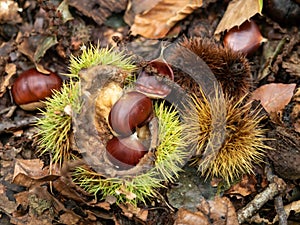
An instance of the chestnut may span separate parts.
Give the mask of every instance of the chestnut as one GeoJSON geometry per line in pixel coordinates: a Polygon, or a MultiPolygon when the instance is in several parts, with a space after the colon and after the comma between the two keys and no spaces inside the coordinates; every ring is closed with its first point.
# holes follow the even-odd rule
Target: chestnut
{"type": "Polygon", "coordinates": [[[259,29],[257,25],[254,21],[245,21],[241,26],[232,28],[225,34],[224,39],[224,45],[229,47],[235,51],[239,51],[243,53],[248,56],[253,54],[260,46],[261,43],[266,41],[266,40],[261,34],[259,29]]]}
{"type": "Polygon", "coordinates": [[[137,134],[134,134],[128,137],[114,137],[107,142],[106,149],[108,153],[108,157],[110,161],[116,165],[118,165],[120,169],[128,169],[138,164],[138,163],[143,156],[147,153],[147,149],[146,148],[139,140],[136,135],[137,134]]]}
{"type": "Polygon", "coordinates": [[[121,136],[129,136],[134,132],[137,127],[140,127],[146,123],[149,119],[152,114],[153,110],[152,102],[150,98],[143,94],[139,92],[135,91],[131,91],[124,94],[113,106],[109,114],[108,121],[111,128],[115,133],[121,136]]]}
{"type": "Polygon", "coordinates": [[[52,72],[49,74],[45,74],[41,73],[34,68],[32,68],[20,74],[20,75],[15,81],[12,87],[12,95],[15,103],[19,105],[22,109],[27,110],[34,110],[39,107],[41,107],[44,105],[39,100],[45,100],[46,97],[50,97],[52,94],[52,90],[59,90],[62,85],[62,79],[56,74],[52,72]]]}

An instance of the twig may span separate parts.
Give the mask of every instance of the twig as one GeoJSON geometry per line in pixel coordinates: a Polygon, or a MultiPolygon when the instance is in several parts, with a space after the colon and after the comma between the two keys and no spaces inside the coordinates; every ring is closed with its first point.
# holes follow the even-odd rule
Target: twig
{"type": "Polygon", "coordinates": [[[244,223],[245,221],[251,217],[268,201],[274,198],[279,192],[278,185],[275,183],[271,183],[264,191],[256,195],[254,199],[243,208],[239,210],[238,210],[237,214],[238,220],[240,224],[244,223]]]}
{"type": "MultiPolygon", "coordinates": [[[[272,199],[277,195],[283,192],[286,188],[286,184],[283,179],[279,178],[278,176],[274,175],[270,167],[266,165],[265,172],[267,176],[267,178],[270,183],[268,187],[262,192],[256,195],[254,199],[243,208],[237,211],[238,220],[240,224],[244,222],[248,219],[252,217],[266,202],[272,199]]],[[[283,217],[285,215],[281,215],[283,219],[283,217]]]]}
{"type": "Polygon", "coordinates": [[[13,114],[17,108],[17,107],[18,106],[14,105],[12,106],[11,106],[8,112],[5,116],[7,118],[13,117],[12,116],[13,114]]]}
{"type": "Polygon", "coordinates": [[[275,197],[274,204],[275,202],[275,208],[278,215],[279,223],[279,225],[287,225],[287,215],[284,208],[283,204],[282,197],[280,194],[279,196],[275,197]]]}
{"type": "Polygon", "coordinates": [[[29,126],[33,124],[37,121],[37,117],[33,116],[29,117],[27,117],[17,121],[4,121],[0,123],[0,134],[2,133],[11,132],[17,130],[22,129],[29,126]]]}

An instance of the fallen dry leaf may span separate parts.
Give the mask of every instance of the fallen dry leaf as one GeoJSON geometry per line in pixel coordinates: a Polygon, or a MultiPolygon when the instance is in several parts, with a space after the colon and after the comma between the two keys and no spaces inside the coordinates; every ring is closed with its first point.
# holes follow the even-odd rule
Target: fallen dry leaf
{"type": "Polygon", "coordinates": [[[176,220],[175,221],[174,225],[193,225],[195,224],[208,225],[210,224],[205,215],[201,212],[192,212],[183,208],[180,208],[178,211],[176,220]]]}
{"type": "Polygon", "coordinates": [[[212,224],[211,221],[213,221],[213,224],[224,225],[238,225],[237,215],[234,207],[228,198],[224,197],[215,197],[214,200],[208,200],[202,199],[198,207],[198,211],[192,212],[183,208],[179,208],[176,219],[174,225],[189,225],[200,224],[205,225],[212,224]]]}
{"type": "MultiPolygon", "coordinates": [[[[209,217],[210,221],[214,221],[214,224],[238,225],[237,215],[234,207],[229,199],[225,197],[216,197],[212,200],[208,200],[209,208],[209,214],[207,214],[209,217]]],[[[207,209],[207,204],[205,200],[203,199],[202,203],[198,209],[204,213],[207,209]]]]}
{"type": "Polygon", "coordinates": [[[77,187],[71,179],[64,177],[60,177],[52,182],[53,186],[61,195],[66,197],[67,199],[71,199],[75,201],[82,202],[86,202],[86,198],[85,197],[82,193],[77,190],[76,191],[77,187]]]}
{"type": "Polygon", "coordinates": [[[18,35],[18,40],[22,40],[22,41],[18,46],[18,50],[29,58],[36,66],[36,68],[42,73],[47,74],[51,73],[48,70],[44,69],[42,65],[38,64],[41,59],[44,55],[48,49],[57,44],[57,41],[56,36],[35,35],[33,35],[29,37],[23,37],[22,35],[18,35]]]}
{"type": "Polygon", "coordinates": [[[240,182],[234,185],[228,190],[227,189],[226,194],[233,195],[240,195],[244,197],[249,195],[252,193],[256,192],[256,189],[257,181],[254,175],[252,174],[250,175],[243,175],[243,176],[240,182]]]}
{"type": "Polygon", "coordinates": [[[18,3],[11,0],[1,0],[0,3],[0,24],[5,23],[16,24],[22,22],[22,18],[20,16],[18,12],[21,9],[18,7],[18,3]]]}
{"type": "Polygon", "coordinates": [[[60,215],[59,219],[60,217],[60,221],[62,224],[71,225],[78,224],[78,223],[81,218],[81,217],[72,212],[68,211],[70,212],[66,212],[61,215],[60,215]]]}
{"type": "Polygon", "coordinates": [[[284,115],[283,120],[286,124],[288,126],[293,126],[296,132],[300,133],[300,88],[298,88],[291,100],[287,106],[284,110],[284,115]]]}
{"type": "Polygon", "coordinates": [[[11,77],[16,73],[16,65],[12,63],[9,63],[5,65],[5,71],[7,75],[4,78],[3,82],[0,83],[0,97],[1,97],[5,94],[6,90],[6,89],[9,85],[11,77]]]}
{"type": "Polygon", "coordinates": [[[264,108],[269,114],[273,113],[277,113],[281,112],[284,108],[290,101],[293,96],[294,91],[296,86],[296,84],[288,84],[274,83],[270,83],[272,84],[267,84],[262,86],[255,90],[252,94],[251,99],[256,100],[260,100],[261,104],[264,108]]]}
{"type": "Polygon", "coordinates": [[[297,76],[300,77],[300,59],[297,53],[295,51],[292,56],[286,61],[282,62],[282,68],[283,68],[289,73],[293,76],[297,76]]]}
{"type": "Polygon", "coordinates": [[[51,181],[57,179],[59,176],[59,172],[55,170],[55,166],[52,170],[50,175],[49,167],[43,168],[44,165],[42,161],[38,159],[32,159],[28,160],[20,159],[16,159],[14,170],[13,181],[13,183],[23,186],[27,187],[31,187],[34,184],[41,182],[51,181]]]}
{"type": "MultiPolygon", "coordinates": [[[[0,183],[0,212],[3,211],[9,214],[10,214],[16,210],[17,206],[17,205],[14,201],[10,201],[6,195],[6,187],[0,183]]],[[[1,215],[0,217],[1,218],[1,215]]],[[[1,223],[1,220],[0,221],[1,223]]]]}
{"type": "Polygon", "coordinates": [[[183,0],[179,1],[175,0],[162,0],[152,8],[152,9],[142,13],[135,16],[134,23],[131,28],[132,35],[141,35],[147,38],[152,38],[156,39],[165,37],[170,30],[176,23],[184,18],[202,5],[202,0],[183,0]]]}
{"type": "Polygon", "coordinates": [[[137,207],[133,205],[129,204],[123,205],[125,204],[120,204],[119,206],[122,210],[124,214],[125,215],[130,218],[134,217],[133,216],[133,215],[143,221],[147,221],[148,214],[148,210],[137,207]]]}
{"type": "Polygon", "coordinates": [[[134,17],[138,14],[149,11],[150,10],[157,4],[162,0],[132,0],[128,2],[127,8],[124,16],[124,20],[127,24],[131,26],[132,25],[134,21],[134,17]]]}
{"type": "Polygon", "coordinates": [[[24,210],[28,211],[28,213],[21,215],[16,214],[12,218],[11,223],[16,224],[26,224],[31,225],[42,224],[46,225],[51,224],[54,219],[55,214],[60,213],[67,212],[71,213],[75,215],[73,212],[65,208],[64,205],[48,192],[47,186],[40,187],[36,186],[28,191],[24,191],[23,193],[19,193],[15,195],[17,203],[21,205],[24,210]]]}
{"type": "Polygon", "coordinates": [[[74,7],[80,12],[84,15],[91,18],[99,25],[103,24],[106,20],[107,17],[111,16],[113,12],[120,12],[126,9],[127,4],[127,0],[109,0],[111,1],[103,0],[92,0],[88,1],[76,0],[69,0],[68,2],[70,6],[74,7]]]}
{"type": "Polygon", "coordinates": [[[217,27],[215,31],[215,35],[230,29],[236,26],[240,26],[241,24],[247,20],[248,20],[253,16],[258,13],[261,14],[262,9],[262,5],[261,0],[232,0],[229,4],[223,17],[217,27]]]}

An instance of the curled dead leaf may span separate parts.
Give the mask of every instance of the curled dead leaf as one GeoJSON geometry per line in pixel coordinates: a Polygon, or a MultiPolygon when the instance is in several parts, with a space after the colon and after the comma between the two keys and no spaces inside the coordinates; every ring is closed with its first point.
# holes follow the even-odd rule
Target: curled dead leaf
{"type": "Polygon", "coordinates": [[[128,25],[132,25],[134,21],[134,17],[138,14],[149,11],[150,10],[159,2],[162,0],[146,0],[148,1],[142,0],[130,0],[132,1],[128,1],[128,3],[126,11],[124,16],[124,20],[128,25]]]}
{"type": "Polygon", "coordinates": [[[52,181],[58,178],[59,177],[59,173],[53,166],[51,173],[50,172],[48,167],[44,168],[43,169],[44,164],[41,160],[37,159],[23,160],[25,159],[16,159],[14,170],[13,181],[13,183],[23,186],[28,187],[30,187],[35,184],[48,181],[52,181]]]}
{"type": "Polygon", "coordinates": [[[223,17],[217,27],[215,31],[215,35],[230,29],[236,26],[239,26],[247,20],[248,20],[253,16],[258,13],[261,14],[262,8],[260,1],[261,0],[232,0],[229,4],[223,17]]]}
{"type": "Polygon", "coordinates": [[[131,28],[132,35],[141,35],[147,38],[161,38],[165,37],[170,30],[176,23],[184,18],[202,5],[202,0],[191,0],[193,1],[185,0],[178,1],[176,0],[162,0],[151,9],[145,12],[139,14],[135,16],[134,22],[131,28]]]}
{"type": "Polygon", "coordinates": [[[229,199],[225,197],[215,197],[215,199],[207,201],[208,200],[203,199],[199,205],[198,208],[199,211],[195,212],[192,212],[183,208],[178,209],[177,217],[174,224],[177,225],[182,225],[180,224],[189,225],[200,224],[205,225],[212,224],[211,221],[215,224],[238,225],[237,215],[236,214],[235,209],[229,199]]]}
{"type": "Polygon", "coordinates": [[[6,89],[9,85],[11,77],[16,73],[16,65],[12,63],[9,63],[5,65],[5,71],[7,75],[5,76],[3,81],[1,81],[0,86],[0,97],[1,97],[5,94],[6,90],[6,89]]]}
{"type": "Polygon", "coordinates": [[[259,100],[264,108],[269,114],[272,113],[280,113],[284,108],[290,101],[293,96],[294,91],[296,86],[296,84],[295,84],[270,83],[272,84],[267,84],[262,86],[255,90],[252,94],[251,99],[255,100],[259,100]]]}
{"type": "Polygon", "coordinates": [[[1,0],[0,5],[0,24],[5,23],[16,24],[22,22],[22,18],[20,16],[18,12],[18,11],[22,10],[18,7],[18,3],[11,0],[1,0]]]}

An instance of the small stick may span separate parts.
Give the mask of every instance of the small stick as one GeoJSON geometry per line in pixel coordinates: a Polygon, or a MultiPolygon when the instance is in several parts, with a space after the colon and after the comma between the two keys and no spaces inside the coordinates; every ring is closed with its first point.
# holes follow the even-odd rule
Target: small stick
{"type": "Polygon", "coordinates": [[[280,194],[279,196],[275,197],[274,204],[275,202],[275,208],[278,215],[279,225],[285,225],[289,224],[287,222],[287,215],[284,208],[283,204],[282,197],[280,194]]]}
{"type": "Polygon", "coordinates": [[[271,183],[264,191],[256,195],[254,199],[243,208],[239,210],[238,210],[237,214],[238,220],[240,224],[244,223],[245,221],[251,217],[268,201],[274,198],[279,192],[278,185],[275,183],[271,183]]]}
{"type": "Polygon", "coordinates": [[[33,124],[37,121],[37,117],[31,116],[32,117],[27,117],[17,121],[4,121],[0,123],[0,134],[3,133],[11,132],[13,131],[22,129],[29,126],[33,124]]]}
{"type": "Polygon", "coordinates": [[[270,167],[266,166],[266,170],[267,178],[270,183],[268,187],[262,192],[256,195],[254,199],[243,208],[239,210],[238,210],[237,214],[238,220],[240,224],[244,222],[251,217],[268,201],[272,199],[277,195],[283,192],[286,188],[286,184],[284,180],[273,174],[270,167]]]}

